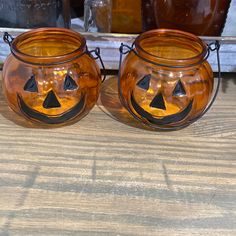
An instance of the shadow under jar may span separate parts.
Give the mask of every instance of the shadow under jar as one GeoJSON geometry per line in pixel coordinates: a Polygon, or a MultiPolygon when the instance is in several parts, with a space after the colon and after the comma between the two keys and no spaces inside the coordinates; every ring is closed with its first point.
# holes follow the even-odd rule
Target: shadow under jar
{"type": "Polygon", "coordinates": [[[192,123],[202,115],[208,104],[211,99],[214,83],[214,76],[210,65],[206,60],[208,53],[208,47],[201,39],[192,34],[175,30],[160,29],[156,30],[148,31],[140,35],[134,42],[134,47],[124,59],[120,69],[119,88],[119,93],[121,101],[124,106],[136,119],[143,123],[156,129],[171,130],[182,128],[192,123]]]}
{"type": "Polygon", "coordinates": [[[78,33],[71,30],[55,28],[43,28],[24,33],[15,38],[11,44],[11,53],[5,61],[3,69],[3,89],[10,108],[19,114],[31,121],[48,125],[61,125],[77,121],[86,115],[92,108],[95,104],[98,98],[101,81],[100,69],[86,48],[86,42],[84,37],[78,33]]]}
{"type": "Polygon", "coordinates": [[[144,30],[152,29],[157,28],[164,28],[177,29],[185,31],[190,32],[196,35],[213,36],[220,36],[223,30],[226,21],[228,10],[230,6],[231,0],[142,0],[143,4],[144,30]]]}

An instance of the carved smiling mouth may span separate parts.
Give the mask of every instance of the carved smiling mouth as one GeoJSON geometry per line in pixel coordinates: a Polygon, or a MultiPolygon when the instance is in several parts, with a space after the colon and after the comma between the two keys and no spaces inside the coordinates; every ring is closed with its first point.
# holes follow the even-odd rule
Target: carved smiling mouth
{"type": "Polygon", "coordinates": [[[84,109],[85,101],[85,95],[83,95],[81,99],[76,105],[66,112],[58,116],[49,116],[32,109],[27,105],[19,94],[17,96],[19,106],[22,113],[28,117],[41,122],[48,124],[60,124],[65,122],[74,118],[84,109]]]}
{"type": "Polygon", "coordinates": [[[131,97],[131,103],[135,111],[142,117],[146,119],[151,123],[157,125],[168,125],[170,124],[179,122],[185,119],[188,115],[192,109],[193,101],[193,100],[190,101],[186,108],[182,111],[178,113],[171,115],[165,117],[161,119],[158,119],[154,117],[149,113],[142,108],[136,101],[132,92],[131,97]]]}

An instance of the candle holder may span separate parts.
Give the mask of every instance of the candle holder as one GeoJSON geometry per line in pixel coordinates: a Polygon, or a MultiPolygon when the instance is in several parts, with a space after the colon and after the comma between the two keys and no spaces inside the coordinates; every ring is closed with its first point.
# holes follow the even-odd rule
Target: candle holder
{"type": "Polygon", "coordinates": [[[99,59],[103,66],[104,66],[100,56],[100,52],[99,47],[92,51],[88,51],[85,38],[78,33],[71,30],[59,28],[42,28],[24,33],[18,36],[14,39],[7,33],[4,34],[4,41],[10,45],[11,53],[4,63],[3,72],[3,88],[5,96],[10,108],[17,113],[31,121],[48,125],[62,125],[79,120],[87,114],[93,107],[98,99],[101,82],[101,77],[100,70],[94,59],[99,59]]]}
{"type": "Polygon", "coordinates": [[[175,130],[186,127],[194,122],[204,115],[210,108],[216,98],[220,85],[220,60],[219,53],[220,45],[218,41],[207,45],[201,39],[194,35],[183,31],[163,29],[159,29],[146,32],[137,37],[132,47],[122,44],[120,48],[120,59],[119,78],[118,82],[120,101],[133,117],[144,124],[156,129],[163,130],[175,130]],[[214,76],[210,64],[206,61],[211,51],[216,51],[217,55],[219,75],[214,95],[212,96],[214,88],[214,76]],[[123,55],[127,55],[122,63],[123,55]]]}

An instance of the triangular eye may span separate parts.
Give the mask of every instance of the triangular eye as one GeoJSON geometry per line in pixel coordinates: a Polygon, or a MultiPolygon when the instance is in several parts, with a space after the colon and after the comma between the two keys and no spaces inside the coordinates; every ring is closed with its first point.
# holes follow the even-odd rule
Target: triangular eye
{"type": "Polygon", "coordinates": [[[162,93],[157,94],[156,96],[152,101],[150,105],[150,107],[156,108],[164,110],[166,110],[166,107],[164,99],[162,93]]]}
{"type": "Polygon", "coordinates": [[[64,86],[64,90],[66,91],[70,90],[74,90],[78,88],[78,86],[75,81],[71,78],[71,76],[67,74],[65,79],[64,86]]]}
{"type": "Polygon", "coordinates": [[[175,96],[180,96],[178,97],[185,96],[186,96],[186,91],[184,87],[184,86],[180,80],[179,79],[178,83],[177,83],[172,95],[175,96]]]}
{"type": "Polygon", "coordinates": [[[30,92],[38,92],[38,90],[37,83],[35,79],[35,75],[32,75],[31,77],[26,83],[24,87],[24,90],[30,92]]]}
{"type": "Polygon", "coordinates": [[[141,88],[141,89],[148,90],[150,86],[151,74],[147,74],[149,75],[145,75],[137,84],[137,86],[141,88]]]}

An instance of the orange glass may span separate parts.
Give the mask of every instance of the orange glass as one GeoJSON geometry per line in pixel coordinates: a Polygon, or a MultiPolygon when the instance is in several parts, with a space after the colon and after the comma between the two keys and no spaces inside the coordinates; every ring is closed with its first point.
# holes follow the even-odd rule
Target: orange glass
{"type": "Polygon", "coordinates": [[[3,68],[3,89],[10,108],[19,114],[31,121],[51,125],[61,125],[76,121],[85,116],[92,108],[95,104],[98,98],[101,81],[100,69],[92,57],[86,49],[86,43],[85,38],[78,33],[67,29],[51,28],[42,28],[24,33],[15,38],[11,44],[11,52],[6,61],[3,68]]]}
{"type": "Polygon", "coordinates": [[[206,59],[209,54],[207,45],[198,37],[189,33],[175,30],[162,29],[149,31],[142,34],[135,40],[134,47],[125,58],[120,69],[119,90],[120,98],[122,103],[133,116],[140,121],[154,128],[163,129],[176,129],[184,127],[191,123],[201,116],[208,104],[212,95],[214,80],[212,69],[206,59]]]}
{"type": "Polygon", "coordinates": [[[154,9],[154,13],[156,22],[158,28],[164,28],[177,29],[187,31],[197,35],[214,36],[218,36],[222,33],[225,23],[228,11],[230,4],[231,0],[153,0],[151,9],[154,9]]]}
{"type": "Polygon", "coordinates": [[[141,6],[141,0],[113,0],[112,3],[112,32],[121,33],[139,33],[142,31],[142,27],[141,6]]]}

